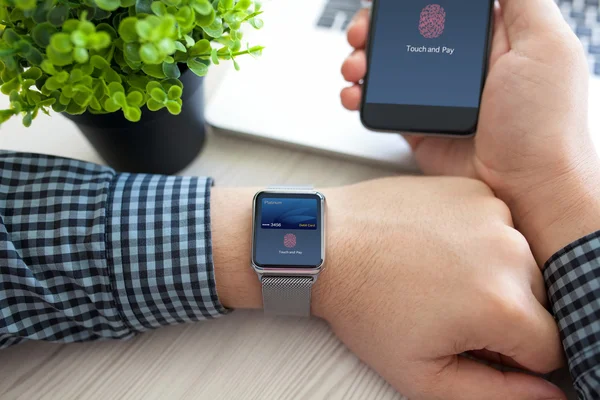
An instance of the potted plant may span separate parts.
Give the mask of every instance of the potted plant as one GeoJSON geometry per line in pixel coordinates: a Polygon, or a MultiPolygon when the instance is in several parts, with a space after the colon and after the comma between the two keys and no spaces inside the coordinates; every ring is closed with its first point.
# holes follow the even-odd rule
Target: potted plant
{"type": "Polygon", "coordinates": [[[244,43],[241,29],[246,23],[258,29],[262,26],[260,2],[251,0],[0,0],[0,91],[10,97],[10,109],[0,111],[0,123],[19,114],[25,126],[29,126],[38,113],[60,112],[74,121],[108,164],[121,171],[171,174],[180,170],[195,158],[204,141],[203,96],[202,83],[210,65],[228,59],[239,70],[236,57],[244,55],[258,56],[264,48],[244,43]]]}

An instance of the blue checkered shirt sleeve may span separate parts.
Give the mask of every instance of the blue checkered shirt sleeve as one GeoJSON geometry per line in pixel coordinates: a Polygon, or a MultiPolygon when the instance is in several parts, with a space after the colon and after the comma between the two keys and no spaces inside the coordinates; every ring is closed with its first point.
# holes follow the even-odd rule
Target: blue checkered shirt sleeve
{"type": "Polygon", "coordinates": [[[547,262],[544,274],[554,314],[558,322],[572,377],[580,399],[593,400],[600,399],[600,232],[596,232],[573,243],[557,253],[547,262]]]}
{"type": "Polygon", "coordinates": [[[166,325],[183,323],[218,317],[226,312],[217,297],[211,250],[209,195],[212,182],[209,178],[193,178],[117,173],[112,169],[93,164],[56,157],[0,151],[0,349],[27,340],[43,340],[55,342],[73,342],[106,339],[127,339],[140,332],[166,325]]]}

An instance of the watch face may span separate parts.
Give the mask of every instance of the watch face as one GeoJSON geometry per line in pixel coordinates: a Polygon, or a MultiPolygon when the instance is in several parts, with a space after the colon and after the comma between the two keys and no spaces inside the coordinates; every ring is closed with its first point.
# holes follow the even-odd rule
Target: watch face
{"type": "Polygon", "coordinates": [[[297,268],[316,268],[322,265],[322,236],[323,232],[321,203],[323,198],[315,194],[271,193],[262,192],[256,198],[255,208],[253,261],[256,266],[263,268],[280,268],[284,267],[297,268]]]}

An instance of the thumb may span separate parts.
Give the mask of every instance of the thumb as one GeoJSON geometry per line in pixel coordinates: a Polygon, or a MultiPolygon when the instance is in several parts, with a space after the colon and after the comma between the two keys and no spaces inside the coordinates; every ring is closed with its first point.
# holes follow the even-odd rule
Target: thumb
{"type": "Polygon", "coordinates": [[[503,19],[507,30],[511,48],[519,50],[526,50],[525,46],[533,40],[536,42],[545,37],[550,33],[572,32],[570,28],[562,16],[557,4],[552,0],[499,0],[503,19]]]}
{"type": "Polygon", "coordinates": [[[559,388],[541,378],[518,372],[503,372],[470,359],[460,356],[454,356],[453,361],[443,360],[443,370],[437,374],[437,382],[432,389],[435,398],[442,398],[454,400],[477,400],[481,399],[498,400],[563,400],[567,398],[559,388]]]}

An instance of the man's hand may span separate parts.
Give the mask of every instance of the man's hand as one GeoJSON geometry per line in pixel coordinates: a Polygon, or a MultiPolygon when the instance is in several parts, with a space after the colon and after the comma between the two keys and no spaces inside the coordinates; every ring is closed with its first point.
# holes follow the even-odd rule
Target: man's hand
{"type": "MultiPolygon", "coordinates": [[[[459,355],[465,352],[490,360],[540,373],[548,372],[560,367],[563,361],[558,331],[554,320],[544,307],[546,296],[541,274],[522,235],[511,227],[511,215],[507,208],[483,183],[462,178],[390,178],[339,188],[321,190],[328,199],[327,258],[325,267],[313,290],[312,312],[329,322],[335,332],[348,347],[392,384],[397,390],[413,399],[564,399],[562,392],[542,379],[521,373],[503,373],[459,355]]],[[[217,287],[221,301],[226,307],[256,308],[261,306],[260,285],[250,265],[251,201],[255,190],[215,188],[211,205],[214,258],[217,287]]]]}
{"type": "MultiPolygon", "coordinates": [[[[510,206],[517,226],[529,240],[539,262],[543,263],[557,250],[584,235],[600,228],[599,163],[588,133],[588,71],[581,44],[566,24],[553,0],[501,0],[495,11],[495,24],[489,73],[483,94],[478,131],[474,141],[411,136],[407,138],[423,171],[429,174],[469,176],[483,180],[510,206]]],[[[368,12],[362,11],[356,18],[348,33],[349,42],[357,49],[342,66],[343,76],[355,85],[342,91],[342,102],[348,109],[357,110],[362,95],[359,83],[366,73],[365,45],[368,32],[368,12]]]]}

